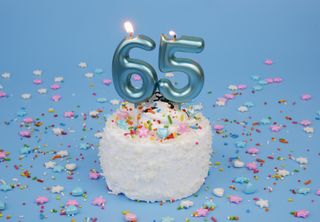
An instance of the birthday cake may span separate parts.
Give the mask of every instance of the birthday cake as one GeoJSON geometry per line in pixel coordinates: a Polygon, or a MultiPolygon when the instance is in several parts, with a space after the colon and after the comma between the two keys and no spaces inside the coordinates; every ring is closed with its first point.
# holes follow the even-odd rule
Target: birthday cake
{"type": "Polygon", "coordinates": [[[211,146],[212,142],[211,127],[209,121],[200,113],[199,106],[194,106],[180,107],[168,101],[158,94],[155,94],[150,100],[141,104],[135,108],[133,104],[127,102],[123,102],[118,110],[107,119],[103,135],[100,141],[99,155],[101,164],[108,187],[115,194],[125,194],[129,199],[148,201],[161,201],[175,199],[180,199],[191,195],[198,191],[201,186],[204,182],[208,172],[212,150],[211,146]]]}

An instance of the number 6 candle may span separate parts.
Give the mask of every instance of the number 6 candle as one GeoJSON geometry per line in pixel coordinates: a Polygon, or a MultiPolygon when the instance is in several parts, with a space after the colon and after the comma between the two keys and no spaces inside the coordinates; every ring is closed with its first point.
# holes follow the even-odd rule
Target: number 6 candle
{"type": "Polygon", "coordinates": [[[129,34],[129,36],[124,38],[120,43],[117,48],[115,52],[113,57],[112,68],[112,74],[115,88],[118,94],[124,99],[136,105],[146,100],[152,96],[155,90],[157,81],[157,76],[156,72],[151,65],[141,60],[130,58],[129,53],[131,49],[136,48],[140,48],[145,50],[150,51],[154,49],[156,45],[154,41],[150,38],[144,35],[133,36],[134,31],[131,22],[125,22],[124,25],[126,30],[129,34]],[[143,83],[141,88],[137,88],[132,85],[131,80],[131,76],[134,74],[138,74],[141,76],[143,83]]]}

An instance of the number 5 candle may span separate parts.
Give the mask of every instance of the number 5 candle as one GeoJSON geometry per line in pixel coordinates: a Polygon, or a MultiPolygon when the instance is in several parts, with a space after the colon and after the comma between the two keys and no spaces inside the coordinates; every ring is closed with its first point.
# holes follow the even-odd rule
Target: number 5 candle
{"type": "Polygon", "coordinates": [[[169,100],[174,102],[181,103],[190,101],[194,98],[201,92],[204,82],[204,74],[202,69],[200,65],[194,61],[190,59],[184,58],[177,58],[175,55],[176,52],[185,52],[198,53],[202,51],[204,47],[204,40],[198,37],[182,36],[177,39],[176,34],[172,31],[170,31],[171,39],[162,34],[160,39],[159,60],[159,69],[163,72],[182,72],[187,74],[188,80],[187,85],[182,88],[177,88],[167,79],[160,79],[158,83],[158,87],[160,92],[163,96],[169,100]]]}
{"type": "Polygon", "coordinates": [[[120,43],[117,48],[115,52],[113,57],[112,68],[112,72],[114,84],[116,90],[119,95],[124,99],[132,103],[138,104],[146,100],[152,96],[156,88],[157,82],[157,76],[156,72],[153,67],[149,64],[141,60],[130,58],[129,53],[131,49],[136,48],[140,48],[145,50],[150,51],[154,49],[156,45],[154,41],[150,38],[144,35],[133,36],[134,31],[131,22],[125,22],[124,25],[126,30],[129,34],[129,36],[124,38],[120,43]],[[131,80],[131,76],[134,74],[138,74],[141,76],[143,83],[141,88],[137,88],[132,85],[131,80]]]}

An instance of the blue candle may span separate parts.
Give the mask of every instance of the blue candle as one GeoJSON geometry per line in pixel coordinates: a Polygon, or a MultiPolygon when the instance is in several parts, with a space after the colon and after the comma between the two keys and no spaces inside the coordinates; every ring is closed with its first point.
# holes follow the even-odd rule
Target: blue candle
{"type": "Polygon", "coordinates": [[[183,52],[198,53],[202,51],[204,47],[204,41],[202,38],[189,36],[182,36],[177,39],[175,33],[171,31],[172,38],[168,38],[168,37],[162,34],[160,39],[159,60],[159,69],[163,72],[182,72],[187,74],[188,80],[187,85],[182,88],[177,88],[167,79],[160,79],[158,83],[158,87],[160,92],[163,96],[169,100],[179,103],[187,102],[192,100],[194,98],[201,92],[204,82],[204,74],[202,69],[200,65],[193,60],[185,58],[179,58],[175,57],[175,52],[183,52]]]}
{"type": "Polygon", "coordinates": [[[130,22],[126,22],[124,25],[126,30],[131,36],[126,37],[121,41],[116,50],[113,57],[112,68],[112,72],[114,85],[117,92],[123,99],[136,104],[140,103],[146,100],[152,96],[156,88],[157,78],[156,72],[153,67],[149,64],[141,60],[130,58],[129,53],[131,49],[136,48],[140,48],[145,50],[150,51],[154,49],[156,45],[154,41],[150,38],[144,35],[133,36],[134,31],[132,26],[130,22]],[[131,80],[131,76],[134,74],[139,74],[143,82],[141,88],[137,88],[132,85],[131,80]]]}

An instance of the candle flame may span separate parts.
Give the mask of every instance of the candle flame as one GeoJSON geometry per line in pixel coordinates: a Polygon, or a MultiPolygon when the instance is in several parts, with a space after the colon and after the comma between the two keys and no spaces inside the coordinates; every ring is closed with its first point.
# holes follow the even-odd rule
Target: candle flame
{"type": "Polygon", "coordinates": [[[130,36],[132,36],[134,32],[134,29],[131,22],[130,21],[126,21],[124,24],[124,29],[125,27],[126,32],[130,34],[130,36]]]}
{"type": "Polygon", "coordinates": [[[173,37],[176,36],[176,32],[172,30],[170,32],[169,30],[169,35],[173,37]]]}

